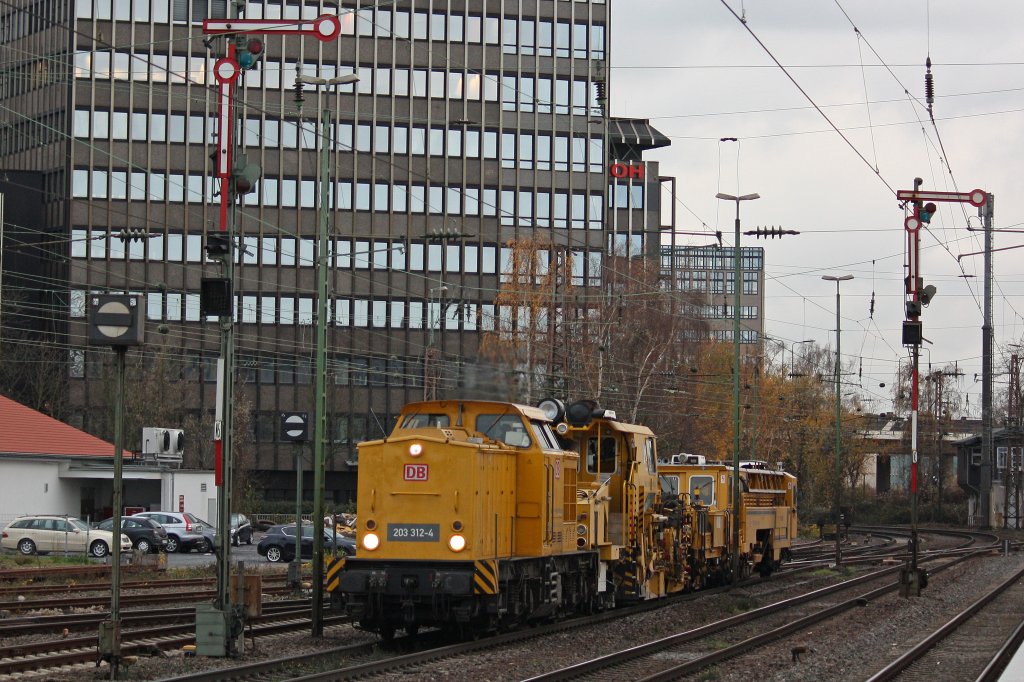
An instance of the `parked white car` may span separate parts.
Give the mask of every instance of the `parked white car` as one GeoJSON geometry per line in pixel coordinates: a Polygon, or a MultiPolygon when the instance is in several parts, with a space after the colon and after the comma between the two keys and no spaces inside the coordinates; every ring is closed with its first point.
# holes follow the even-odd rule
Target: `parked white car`
{"type": "MultiPolygon", "coordinates": [[[[41,554],[52,552],[86,553],[95,557],[105,557],[113,548],[114,534],[110,531],[90,528],[88,524],[74,516],[22,516],[6,526],[0,535],[0,548],[14,550],[24,555],[41,554]]],[[[132,540],[123,532],[120,536],[120,547],[122,552],[130,552],[132,548],[132,540]]]]}

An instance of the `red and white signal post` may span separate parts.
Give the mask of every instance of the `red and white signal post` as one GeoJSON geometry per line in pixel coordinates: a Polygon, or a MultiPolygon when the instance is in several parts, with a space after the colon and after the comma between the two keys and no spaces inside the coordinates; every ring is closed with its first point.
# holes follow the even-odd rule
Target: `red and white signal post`
{"type": "Polygon", "coordinates": [[[911,440],[912,454],[910,487],[911,497],[911,518],[910,563],[901,570],[901,596],[920,596],[920,590],[927,585],[927,575],[918,565],[917,502],[919,453],[918,448],[919,364],[920,345],[923,339],[920,317],[923,306],[929,303],[936,290],[934,286],[923,286],[919,264],[921,226],[929,223],[936,210],[935,202],[952,202],[969,203],[978,207],[985,205],[988,195],[984,190],[976,189],[966,193],[924,191],[919,188],[923,182],[921,178],[914,178],[914,190],[899,190],[896,197],[903,202],[912,202],[913,212],[905,218],[905,229],[907,233],[907,276],[905,280],[905,293],[910,298],[905,302],[906,320],[903,325],[902,344],[912,346],[913,356],[911,398],[911,440]]]}
{"type": "MultiPolygon", "coordinates": [[[[256,66],[264,51],[263,41],[245,34],[312,36],[323,42],[336,40],[342,32],[339,16],[324,15],[310,21],[249,19],[206,19],[203,23],[203,34],[209,36],[225,36],[227,43],[226,55],[214,64],[214,75],[218,84],[218,130],[215,172],[220,181],[219,231],[227,244],[226,254],[222,254],[222,265],[229,287],[233,276],[233,257],[231,239],[231,206],[237,194],[253,191],[259,169],[246,166],[237,169],[234,158],[235,94],[240,74],[256,66]]],[[[197,608],[197,633],[201,627],[210,635],[196,641],[201,655],[223,656],[236,654],[236,641],[242,631],[240,610],[232,607],[229,558],[232,479],[231,433],[233,395],[233,307],[229,304],[226,311],[221,313],[221,356],[218,362],[217,399],[214,432],[215,456],[215,481],[219,489],[218,504],[219,549],[217,553],[217,599],[212,608],[197,608]]],[[[323,622],[320,608],[313,608],[314,629],[323,622]]],[[[322,566],[314,562],[314,581],[317,581],[317,567],[322,572],[322,566]]]]}

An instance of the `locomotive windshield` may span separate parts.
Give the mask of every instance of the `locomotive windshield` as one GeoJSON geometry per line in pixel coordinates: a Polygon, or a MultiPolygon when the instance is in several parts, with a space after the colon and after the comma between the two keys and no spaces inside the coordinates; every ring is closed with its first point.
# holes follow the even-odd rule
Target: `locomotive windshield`
{"type": "Polygon", "coordinates": [[[441,428],[447,428],[451,424],[447,414],[420,414],[418,413],[408,416],[402,426],[403,429],[412,429],[432,427],[441,428]]]}
{"type": "Polygon", "coordinates": [[[529,447],[532,442],[519,415],[515,414],[480,414],[476,420],[476,430],[485,434],[489,437],[514,447],[529,447]]]}

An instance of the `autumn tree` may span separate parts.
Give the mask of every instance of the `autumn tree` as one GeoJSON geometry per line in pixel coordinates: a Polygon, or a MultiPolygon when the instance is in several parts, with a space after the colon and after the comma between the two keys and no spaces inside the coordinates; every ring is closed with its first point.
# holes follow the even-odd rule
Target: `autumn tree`
{"type": "Polygon", "coordinates": [[[608,258],[603,266],[606,275],[613,270],[615,277],[605,277],[606,288],[584,287],[575,254],[544,240],[519,240],[508,243],[509,262],[503,264],[503,283],[495,301],[497,311],[494,330],[483,337],[480,355],[521,379],[512,399],[530,403],[552,394],[571,400],[585,398],[596,400],[602,407],[615,410],[623,420],[644,422],[661,434],[678,430],[678,415],[688,408],[678,378],[691,364],[703,326],[684,296],[663,288],[655,260],[608,258]]]}

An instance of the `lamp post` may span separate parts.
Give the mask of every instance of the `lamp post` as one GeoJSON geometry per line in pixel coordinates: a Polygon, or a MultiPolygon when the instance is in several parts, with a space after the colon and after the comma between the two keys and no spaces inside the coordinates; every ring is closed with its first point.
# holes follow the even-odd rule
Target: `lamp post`
{"type": "MultiPolygon", "coordinates": [[[[328,247],[329,200],[330,194],[329,159],[332,142],[332,113],[328,107],[321,107],[321,131],[318,147],[319,166],[317,176],[319,193],[318,206],[318,227],[316,259],[318,278],[318,301],[316,343],[314,472],[312,592],[312,633],[316,638],[323,635],[323,605],[324,513],[326,414],[326,338],[328,307],[328,282],[329,278],[328,247]]],[[[295,83],[325,86],[355,83],[359,79],[357,75],[350,74],[328,79],[298,74],[295,83]]]]}
{"type": "Polygon", "coordinates": [[[789,375],[792,379],[802,375],[798,375],[795,371],[795,360],[796,346],[800,344],[814,343],[815,339],[804,339],[806,340],[794,341],[791,350],[791,370],[789,375]]]}
{"type": "Polygon", "coordinates": [[[759,199],[760,195],[756,193],[736,196],[717,192],[716,198],[735,202],[736,207],[734,247],[734,354],[733,395],[734,409],[733,418],[734,424],[732,496],[733,508],[732,539],[733,554],[732,559],[732,579],[735,583],[739,578],[739,545],[740,488],[739,479],[740,444],[740,310],[741,297],[740,202],[759,199]]]}
{"type": "Polygon", "coordinates": [[[841,361],[840,356],[841,333],[840,310],[840,282],[854,279],[854,275],[847,275],[837,276],[825,275],[821,278],[826,281],[832,281],[836,283],[836,330],[835,379],[835,483],[833,519],[835,523],[835,560],[837,568],[841,563],[840,522],[841,470],[841,405],[840,382],[841,361]]]}
{"type": "MultiPolygon", "coordinates": [[[[449,228],[441,228],[422,235],[426,243],[441,243],[441,251],[438,266],[439,272],[437,286],[428,289],[427,302],[426,321],[428,325],[428,341],[424,356],[424,365],[423,400],[436,400],[438,386],[440,382],[441,370],[439,362],[441,355],[441,348],[435,346],[434,328],[436,323],[439,333],[443,330],[442,323],[446,306],[444,302],[448,289],[444,282],[444,275],[449,241],[472,238],[476,235],[449,228]],[[436,309],[433,302],[435,290],[438,294],[436,309]]],[[[464,125],[472,122],[460,120],[454,124],[464,125]]],[[[443,346],[443,340],[439,345],[443,346]]]]}

